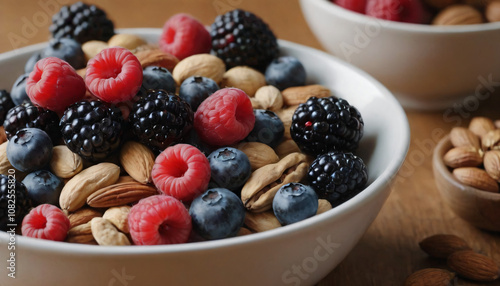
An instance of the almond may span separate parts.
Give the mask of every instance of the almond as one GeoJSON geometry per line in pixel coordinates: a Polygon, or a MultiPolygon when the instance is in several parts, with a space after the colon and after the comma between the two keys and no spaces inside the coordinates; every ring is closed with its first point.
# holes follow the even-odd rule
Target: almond
{"type": "Polygon", "coordinates": [[[294,113],[298,106],[299,105],[292,105],[294,106],[289,106],[283,109],[279,110],[275,112],[276,114],[280,119],[283,123],[285,131],[284,134],[284,139],[291,139],[290,129],[292,122],[292,118],[294,113]]]}
{"type": "MultiPolygon", "coordinates": [[[[147,48],[139,49],[134,53],[143,68],[150,66],[159,66],[165,68],[171,72],[172,72],[174,68],[180,61],[174,56],[168,53],[166,53],[156,48],[147,48]]],[[[142,47],[144,46],[139,46],[142,47]]]]}
{"type": "Polygon", "coordinates": [[[176,82],[178,86],[186,79],[191,76],[195,76],[196,75],[210,78],[219,84],[221,81],[226,70],[225,63],[221,59],[216,56],[209,54],[197,54],[188,57],[179,62],[175,67],[172,73],[173,77],[176,82]]]}
{"type": "Polygon", "coordinates": [[[106,210],[103,216],[101,216],[105,219],[106,219],[112,223],[117,229],[124,233],[129,233],[128,220],[128,215],[130,211],[131,207],[126,205],[124,206],[116,207],[112,207],[106,210]]]}
{"type": "Polygon", "coordinates": [[[129,50],[133,50],[140,46],[147,44],[147,42],[139,36],[131,34],[119,33],[121,34],[116,34],[111,37],[108,41],[108,46],[111,47],[117,46],[125,48],[129,50]]]}
{"type": "Polygon", "coordinates": [[[452,285],[452,281],[455,277],[455,274],[446,270],[442,269],[434,268],[426,268],[417,271],[408,276],[404,283],[404,286],[447,286],[452,285]]]}
{"type": "Polygon", "coordinates": [[[129,141],[124,144],[120,151],[119,161],[121,165],[128,174],[137,181],[144,184],[152,182],[151,176],[151,172],[155,161],[155,157],[153,153],[149,148],[142,144],[137,142],[129,141]]]}
{"type": "Polygon", "coordinates": [[[262,109],[266,109],[274,112],[280,110],[283,105],[283,97],[279,89],[271,85],[267,85],[259,88],[256,92],[254,97],[260,104],[262,109]]]}
{"type": "Polygon", "coordinates": [[[497,279],[499,275],[500,270],[498,266],[495,261],[488,257],[484,255],[474,252],[470,250],[465,250],[459,251],[453,253],[448,257],[447,262],[448,266],[460,276],[469,279],[480,282],[484,282],[493,281],[497,279]]]}
{"type": "Polygon", "coordinates": [[[434,18],[431,25],[458,25],[479,24],[484,22],[480,11],[469,5],[460,4],[456,4],[447,7],[439,12],[434,18]]]}
{"type": "Polygon", "coordinates": [[[13,167],[10,163],[7,157],[7,151],[6,153],[8,142],[8,141],[1,144],[0,145],[0,174],[2,174],[7,175],[9,170],[9,169],[13,169],[13,167]]]}
{"type": "Polygon", "coordinates": [[[278,155],[280,159],[288,155],[289,154],[297,152],[301,152],[300,149],[293,139],[287,139],[278,145],[275,149],[276,154],[278,155]]]}
{"type": "Polygon", "coordinates": [[[320,98],[327,97],[331,96],[331,91],[324,86],[320,85],[306,85],[308,86],[291,87],[286,89],[282,91],[283,101],[285,106],[289,106],[296,105],[306,102],[310,97],[315,97],[320,98]]]}
{"type": "Polygon", "coordinates": [[[83,43],[81,47],[84,53],[85,57],[87,61],[91,59],[101,52],[103,50],[109,47],[107,43],[103,41],[93,40],[92,40],[84,43],[83,43]]]}
{"type": "Polygon", "coordinates": [[[157,190],[153,185],[144,184],[134,181],[130,182],[123,182],[109,185],[98,190],[89,195],[87,199],[87,205],[97,208],[120,206],[127,204],[136,202],[143,198],[151,196],[157,194],[157,190]]]}
{"type": "Polygon", "coordinates": [[[89,222],[73,227],[69,230],[67,236],[65,240],[67,242],[73,243],[92,244],[97,244],[92,234],[91,226],[90,221],[89,222]]]}
{"type": "Polygon", "coordinates": [[[453,127],[450,133],[450,138],[451,142],[454,147],[471,146],[477,149],[480,149],[480,141],[478,136],[476,135],[470,130],[466,128],[462,127],[453,127]]]}
{"type": "Polygon", "coordinates": [[[481,157],[482,153],[474,147],[470,146],[462,146],[456,147],[451,149],[444,155],[443,160],[446,165],[451,168],[466,167],[476,167],[482,164],[483,160],[482,155],[481,157]]]}
{"type": "Polygon", "coordinates": [[[112,184],[118,180],[121,168],[114,164],[104,162],[92,166],[82,171],[69,180],[62,189],[59,199],[59,204],[63,210],[67,210],[71,212],[76,210],[83,206],[90,195],[96,191],[112,184]]]}
{"type": "Polygon", "coordinates": [[[316,215],[320,214],[332,209],[332,206],[330,202],[324,199],[319,199],[318,202],[318,209],[316,215]]]}
{"type": "Polygon", "coordinates": [[[438,234],[426,238],[419,243],[420,248],[425,252],[431,256],[437,258],[446,258],[454,252],[464,250],[471,250],[466,241],[459,237],[455,235],[447,234],[438,234]]]}
{"type": "Polygon", "coordinates": [[[281,227],[280,223],[272,211],[268,211],[257,213],[247,211],[245,218],[245,224],[247,228],[254,232],[261,232],[281,227]]]}
{"type": "Polygon", "coordinates": [[[243,227],[241,227],[237,235],[238,236],[242,236],[246,235],[254,233],[253,232],[247,228],[243,227]]]}
{"type": "Polygon", "coordinates": [[[496,129],[491,131],[490,131],[484,135],[481,139],[481,142],[483,151],[486,151],[495,149],[499,149],[500,141],[500,129],[496,129]]]}
{"type": "Polygon", "coordinates": [[[99,245],[111,246],[120,245],[131,245],[130,241],[125,234],[119,232],[113,224],[109,221],[103,218],[93,218],[90,223],[93,237],[99,245]]]}
{"type": "Polygon", "coordinates": [[[101,212],[97,210],[92,208],[85,207],[80,209],[75,212],[68,215],[68,218],[70,222],[70,226],[71,228],[75,227],[79,225],[85,224],[95,217],[101,217],[102,213],[101,212]]]}
{"type": "Polygon", "coordinates": [[[226,71],[223,75],[222,80],[220,84],[221,88],[226,87],[233,87],[238,88],[244,91],[248,96],[253,97],[258,89],[266,85],[266,80],[264,75],[260,72],[252,68],[245,66],[236,66],[226,71]]]}
{"type": "Polygon", "coordinates": [[[243,142],[238,145],[237,148],[238,149],[247,155],[251,165],[252,171],[269,164],[277,163],[279,161],[279,157],[271,147],[263,143],[257,142],[243,142]]]}
{"type": "Polygon", "coordinates": [[[61,145],[53,147],[52,157],[50,163],[50,168],[53,173],[58,177],[66,179],[72,177],[81,171],[83,167],[82,159],[79,155],[73,152],[65,145],[61,145]]]}
{"type": "Polygon", "coordinates": [[[474,117],[469,124],[469,130],[470,130],[476,135],[480,137],[481,137],[490,131],[496,129],[494,124],[492,120],[490,118],[484,117],[474,117]]]}
{"type": "Polygon", "coordinates": [[[498,182],[500,181],[500,150],[490,150],[485,153],[484,158],[484,166],[485,170],[492,178],[498,182]]]}
{"type": "Polygon", "coordinates": [[[492,1],[489,3],[487,5],[485,9],[485,16],[489,23],[490,22],[496,22],[500,21],[500,1],[496,0],[498,1],[492,1]]]}
{"type": "Polygon", "coordinates": [[[499,191],[498,183],[491,177],[489,176],[487,172],[481,169],[474,167],[463,167],[461,168],[457,168],[453,170],[453,174],[459,182],[472,187],[485,191],[498,193],[499,191]]]}

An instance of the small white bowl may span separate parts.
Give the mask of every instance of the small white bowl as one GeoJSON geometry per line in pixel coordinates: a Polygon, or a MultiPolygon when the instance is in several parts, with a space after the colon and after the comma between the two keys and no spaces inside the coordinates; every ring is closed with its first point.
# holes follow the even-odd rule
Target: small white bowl
{"type": "Polygon", "coordinates": [[[476,95],[482,100],[490,95],[500,84],[500,22],[458,26],[436,26],[395,22],[378,19],[350,11],[334,4],[327,0],[300,0],[303,13],[310,27],[325,49],[337,56],[361,68],[373,76],[394,93],[404,106],[419,109],[442,109],[462,100],[467,96],[476,95]]]}
{"type": "MultiPolygon", "coordinates": [[[[296,285],[312,285],[318,282],[336,267],[352,249],[377,215],[390,192],[390,184],[404,160],[409,144],[409,129],[407,119],[400,105],[387,89],[363,72],[325,53],[310,48],[280,40],[281,53],[298,57],[308,72],[308,81],[326,85],[338,96],[343,97],[360,110],[365,122],[365,134],[361,142],[358,154],[366,161],[369,172],[369,184],[364,191],[345,203],[330,211],[295,224],[266,232],[221,240],[173,245],[109,247],[65,243],[15,236],[15,259],[16,279],[7,278],[9,269],[0,267],[0,281],[8,281],[10,285],[140,285],[286,285],[292,283],[296,285]]],[[[0,55],[0,86],[9,86],[22,71],[25,62],[32,52],[41,49],[44,45],[36,45],[0,55]]],[[[138,34],[150,42],[157,42],[162,29],[125,29],[119,32],[138,34]]],[[[6,260],[9,256],[8,244],[9,236],[4,232],[0,232],[0,257],[6,260]]]]}

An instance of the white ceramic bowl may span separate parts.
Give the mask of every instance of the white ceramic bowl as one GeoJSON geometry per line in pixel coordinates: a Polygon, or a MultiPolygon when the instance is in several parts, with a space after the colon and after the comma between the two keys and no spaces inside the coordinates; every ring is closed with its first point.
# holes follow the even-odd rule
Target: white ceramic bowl
{"type": "MultiPolygon", "coordinates": [[[[355,245],[376,216],[390,192],[390,184],[404,160],[409,144],[409,127],[404,111],[388,90],[365,73],[327,54],[310,48],[280,40],[281,52],[299,58],[308,72],[308,81],[326,85],[337,95],[346,99],[359,109],[365,121],[365,134],[360,144],[359,155],[367,162],[369,173],[369,185],[363,192],[333,210],[298,223],[270,231],[246,236],[214,241],[174,245],[114,247],[82,245],[48,241],[19,236],[15,236],[16,279],[7,278],[8,270],[5,265],[10,252],[7,245],[9,238],[5,232],[0,232],[0,254],[4,267],[0,267],[0,285],[7,285],[161,285],[300,285],[312,285],[318,282],[340,263],[355,245]],[[294,267],[300,267],[301,274],[297,273],[294,267]]],[[[36,45],[0,55],[0,86],[10,86],[23,69],[24,63],[32,52],[40,49],[44,45],[36,45]]],[[[125,29],[120,32],[139,34],[150,42],[157,42],[161,29],[125,29]]]]}
{"type": "Polygon", "coordinates": [[[477,95],[481,100],[481,95],[488,94],[499,86],[500,74],[500,23],[493,23],[447,27],[393,22],[374,18],[350,11],[333,4],[328,0],[300,0],[303,13],[310,27],[325,49],[337,56],[361,68],[373,76],[394,93],[404,106],[422,109],[443,109],[455,102],[459,102],[469,95],[477,95]],[[485,82],[495,82],[489,86],[485,87],[485,82]]]}

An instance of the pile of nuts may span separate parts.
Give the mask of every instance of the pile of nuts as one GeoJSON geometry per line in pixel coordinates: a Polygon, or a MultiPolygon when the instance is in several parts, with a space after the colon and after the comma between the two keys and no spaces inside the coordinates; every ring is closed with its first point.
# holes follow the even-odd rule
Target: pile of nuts
{"type": "Polygon", "coordinates": [[[454,273],[445,269],[437,268],[427,268],[419,270],[408,276],[404,284],[406,286],[429,285],[455,285],[454,280],[456,275],[463,278],[479,282],[489,282],[498,279],[500,269],[494,260],[489,257],[473,251],[466,241],[456,235],[446,234],[437,234],[424,239],[419,244],[420,248],[430,256],[439,259],[446,259],[446,264],[454,273]]]}
{"type": "Polygon", "coordinates": [[[453,146],[444,156],[443,160],[448,167],[452,168],[454,177],[460,182],[466,185],[485,191],[499,193],[500,171],[500,135],[499,122],[494,122],[490,119],[485,117],[476,117],[472,119],[468,128],[460,127],[454,127],[450,133],[450,139],[453,146]]]}
{"type": "Polygon", "coordinates": [[[457,25],[480,24],[486,22],[495,22],[500,21],[500,1],[496,0],[467,0],[463,1],[451,0],[424,0],[425,3],[439,11],[433,19],[432,22],[433,25],[457,25]]]}

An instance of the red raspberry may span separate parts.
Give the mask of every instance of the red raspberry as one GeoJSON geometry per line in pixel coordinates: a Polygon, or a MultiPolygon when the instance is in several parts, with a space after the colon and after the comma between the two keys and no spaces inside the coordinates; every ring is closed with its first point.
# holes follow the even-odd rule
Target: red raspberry
{"type": "Polygon", "coordinates": [[[253,128],[255,123],[255,117],[250,99],[243,90],[235,88],[224,88],[217,91],[202,102],[195,113],[194,122],[194,126],[202,141],[213,146],[225,146],[234,144],[245,138],[253,128]]]}
{"type": "Polygon", "coordinates": [[[82,77],[77,74],[73,67],[66,62],[58,58],[52,57],[48,57],[38,61],[26,82],[26,91],[31,101],[35,104],[47,109],[57,112],[62,112],[65,108],[73,103],[82,99],[86,91],[85,83],[82,77]]]}
{"type": "Polygon", "coordinates": [[[211,172],[209,161],[201,151],[195,147],[187,144],[178,144],[167,148],[156,158],[152,171],[152,176],[153,182],[158,189],[165,194],[176,198],[185,202],[189,202],[202,193],[207,190],[211,172]]]}
{"type": "Polygon", "coordinates": [[[194,18],[187,14],[181,13],[173,16],[165,23],[161,37],[159,41],[160,47],[163,51],[172,54],[180,60],[195,54],[205,53],[209,53],[211,49],[211,37],[204,25],[194,18]]]}
{"type": "Polygon", "coordinates": [[[70,222],[69,220],[62,210],[53,205],[47,204],[41,204],[29,212],[29,214],[24,217],[22,224],[22,235],[30,237],[38,238],[56,241],[63,241],[66,237],[70,226],[70,222]]]}
{"type": "Polygon", "coordinates": [[[425,23],[428,19],[428,14],[425,10],[420,0],[367,0],[366,11],[366,15],[376,17],[376,18],[394,21],[412,23],[425,23]]]}
{"type": "Polygon", "coordinates": [[[142,83],[143,77],[141,64],[135,55],[125,48],[117,47],[112,47],[102,51],[88,62],[86,71],[85,82],[90,92],[103,101],[107,102],[114,103],[130,100],[136,95],[142,83]]]}
{"type": "Polygon", "coordinates": [[[136,245],[149,245],[170,244],[183,243],[187,242],[191,232],[192,227],[191,222],[191,218],[187,209],[181,202],[173,197],[165,195],[154,195],[141,200],[131,208],[128,217],[128,221],[130,234],[133,241],[136,245]]]}
{"type": "Polygon", "coordinates": [[[331,0],[331,1],[340,6],[346,9],[356,12],[364,14],[366,9],[366,0],[331,0]]]}

